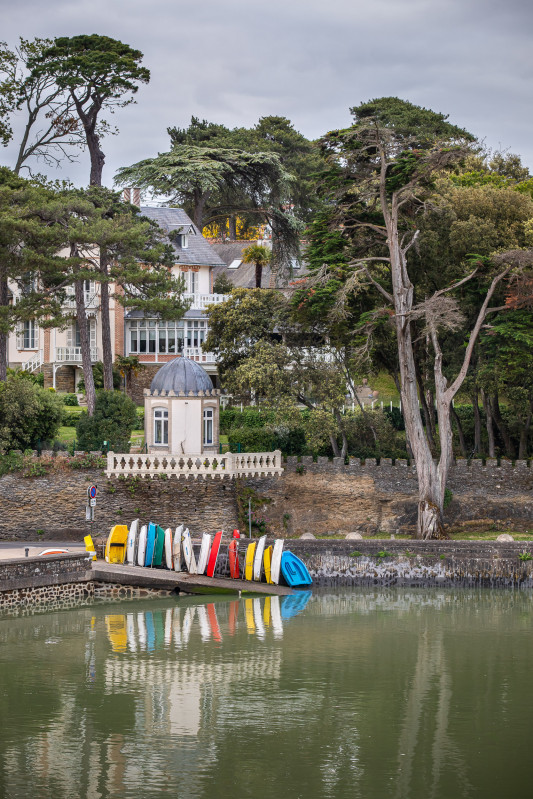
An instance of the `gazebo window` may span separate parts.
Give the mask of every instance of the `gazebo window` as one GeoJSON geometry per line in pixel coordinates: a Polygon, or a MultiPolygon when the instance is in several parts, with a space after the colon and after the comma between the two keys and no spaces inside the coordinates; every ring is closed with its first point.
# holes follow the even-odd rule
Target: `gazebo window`
{"type": "Polygon", "coordinates": [[[163,445],[168,444],[168,409],[159,407],[154,409],[154,444],[159,444],[163,445]]]}
{"type": "Polygon", "coordinates": [[[205,408],[203,414],[203,441],[204,445],[213,445],[213,418],[214,414],[212,408],[205,408]]]}

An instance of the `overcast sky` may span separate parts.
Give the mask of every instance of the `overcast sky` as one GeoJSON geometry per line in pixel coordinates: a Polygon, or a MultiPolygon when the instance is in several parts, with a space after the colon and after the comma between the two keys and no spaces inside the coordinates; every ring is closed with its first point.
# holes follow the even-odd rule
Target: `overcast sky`
{"type": "MultiPolygon", "coordinates": [[[[487,146],[518,152],[533,171],[532,110],[533,64],[533,1],[525,0],[271,0],[265,3],[254,0],[142,0],[16,0],[0,0],[2,19],[0,38],[14,46],[20,34],[26,38],[97,33],[120,39],[145,53],[144,65],[151,70],[151,83],[138,89],[137,104],[118,111],[113,119],[121,133],[102,142],[106,158],[103,181],[110,186],[116,169],[168,149],[167,126],[187,126],[191,115],[232,126],[251,126],[263,115],[286,115],[303,134],[314,139],[329,130],[350,123],[349,108],[371,98],[393,95],[450,115],[450,120],[486,140],[487,146]]],[[[85,151],[76,166],[65,164],[60,176],[81,184],[88,183],[89,159],[85,151]]],[[[1,163],[13,165],[12,149],[1,151],[1,163]]]]}

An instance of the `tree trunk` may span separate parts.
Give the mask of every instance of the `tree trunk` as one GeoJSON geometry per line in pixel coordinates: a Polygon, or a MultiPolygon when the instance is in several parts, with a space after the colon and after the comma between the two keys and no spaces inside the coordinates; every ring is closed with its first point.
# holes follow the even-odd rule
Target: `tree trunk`
{"type": "Polygon", "coordinates": [[[99,145],[99,136],[92,130],[85,126],[86,138],[89,151],[91,164],[90,177],[90,185],[101,186],[102,184],[102,174],[105,161],[105,156],[99,145]]]}
{"type": "Polygon", "coordinates": [[[100,268],[103,278],[100,284],[100,291],[101,295],[100,300],[102,329],[103,369],[104,389],[110,391],[114,389],[113,380],[113,358],[111,338],[110,313],[109,306],[109,285],[107,279],[108,275],[107,262],[107,257],[105,252],[101,252],[100,257],[100,268]]]}
{"type": "Polygon", "coordinates": [[[255,287],[257,288],[261,288],[262,274],[262,264],[256,261],[255,266],[255,287]]]}
{"type": "Polygon", "coordinates": [[[338,444],[338,440],[337,442],[336,436],[330,433],[329,436],[330,441],[334,457],[341,457],[341,453],[338,444]]]}
{"type": "Polygon", "coordinates": [[[235,215],[231,215],[228,220],[229,238],[231,241],[235,241],[237,238],[237,219],[235,215]]]}
{"type": "Polygon", "coordinates": [[[481,391],[482,401],[486,419],[486,426],[488,438],[488,452],[489,458],[495,458],[495,444],[493,418],[491,404],[488,397],[483,389],[481,391]]]}
{"type": "Polygon", "coordinates": [[[496,391],[490,400],[492,409],[494,421],[495,421],[502,439],[504,443],[505,453],[509,458],[513,458],[515,453],[508,429],[502,417],[499,402],[498,394],[496,391]]]}
{"type": "Polygon", "coordinates": [[[474,386],[472,398],[474,421],[474,453],[481,454],[482,450],[481,416],[479,410],[479,405],[478,388],[474,386]]]}
{"type": "Polygon", "coordinates": [[[75,280],[75,287],[76,313],[80,335],[80,341],[82,364],[84,379],[88,412],[89,417],[94,414],[95,406],[95,390],[90,348],[90,339],[85,305],[84,292],[84,280],[75,280]]]}
{"type": "Polygon", "coordinates": [[[529,435],[533,413],[533,401],[530,401],[530,408],[524,424],[520,432],[518,460],[526,460],[528,453],[528,443],[529,435]]]}
{"type": "Polygon", "coordinates": [[[450,408],[450,413],[452,418],[456,423],[461,451],[464,458],[468,458],[468,453],[465,440],[464,434],[461,423],[459,417],[456,412],[452,405],[450,408]]]}
{"type": "MultiPolygon", "coordinates": [[[[5,381],[7,377],[8,355],[8,332],[0,332],[0,381],[5,381]]],[[[7,309],[8,305],[8,284],[6,275],[2,275],[0,278],[0,309],[7,309]]]]}
{"type": "Polygon", "coordinates": [[[426,397],[420,372],[420,371],[417,365],[416,374],[417,383],[418,387],[419,399],[424,417],[426,434],[431,451],[434,452],[435,448],[435,443],[433,435],[433,429],[430,417],[429,409],[427,404],[426,397]]]}

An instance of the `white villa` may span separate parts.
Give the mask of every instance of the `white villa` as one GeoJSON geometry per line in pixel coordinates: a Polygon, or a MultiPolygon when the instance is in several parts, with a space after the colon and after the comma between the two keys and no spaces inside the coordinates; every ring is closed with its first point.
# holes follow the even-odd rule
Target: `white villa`
{"type": "MultiPolygon", "coordinates": [[[[202,345],[207,333],[207,321],[205,311],[207,305],[224,301],[227,297],[213,293],[213,269],[224,266],[224,262],[181,208],[140,207],[141,213],[157,222],[168,233],[175,232],[170,241],[177,257],[173,269],[174,275],[182,275],[186,283],[185,298],[191,300],[191,306],[182,319],[169,322],[147,317],[139,312],[125,312],[123,307],[111,298],[110,302],[111,332],[113,355],[135,355],[146,368],[140,372],[134,387],[134,398],[139,402],[143,402],[143,389],[149,387],[155,373],[161,365],[181,355],[202,364],[216,385],[217,373],[214,354],[203,352],[202,345]]],[[[75,318],[65,330],[39,328],[34,321],[24,322],[16,332],[10,336],[8,352],[9,366],[44,372],[45,385],[71,392],[76,390],[77,382],[82,377],[79,331],[75,318]]],[[[98,284],[86,281],[85,298],[90,328],[92,362],[102,361],[101,314],[98,284]]],[[[73,288],[71,298],[67,299],[66,308],[76,312],[73,288]]],[[[16,294],[15,288],[11,286],[12,294],[16,294]]]]}

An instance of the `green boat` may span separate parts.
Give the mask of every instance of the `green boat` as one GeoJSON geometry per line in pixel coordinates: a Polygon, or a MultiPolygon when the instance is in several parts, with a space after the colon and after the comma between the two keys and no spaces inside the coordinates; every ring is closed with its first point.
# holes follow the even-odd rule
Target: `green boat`
{"type": "Polygon", "coordinates": [[[163,528],[158,525],[156,527],[156,533],[153,558],[152,564],[156,567],[161,567],[164,548],[165,534],[163,528]]]}

